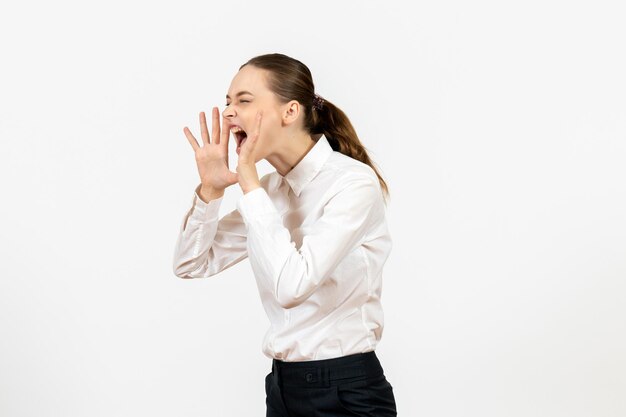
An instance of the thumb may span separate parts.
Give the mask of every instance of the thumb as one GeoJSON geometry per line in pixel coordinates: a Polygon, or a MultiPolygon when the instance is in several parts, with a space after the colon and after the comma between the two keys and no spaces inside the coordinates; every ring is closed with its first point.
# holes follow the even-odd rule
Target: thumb
{"type": "Polygon", "coordinates": [[[229,171],[228,177],[227,179],[229,183],[229,185],[232,185],[238,183],[239,179],[238,173],[235,173],[231,171],[229,171]]]}

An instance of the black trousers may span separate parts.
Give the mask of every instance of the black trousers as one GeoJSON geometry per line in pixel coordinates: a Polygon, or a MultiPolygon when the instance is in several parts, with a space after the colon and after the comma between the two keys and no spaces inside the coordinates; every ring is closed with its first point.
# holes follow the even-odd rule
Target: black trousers
{"type": "Polygon", "coordinates": [[[276,359],[272,359],[272,370],[265,378],[266,404],[266,417],[339,417],[346,416],[379,417],[397,417],[395,399],[392,386],[387,380],[380,363],[374,351],[329,359],[297,362],[286,362],[276,359]]]}

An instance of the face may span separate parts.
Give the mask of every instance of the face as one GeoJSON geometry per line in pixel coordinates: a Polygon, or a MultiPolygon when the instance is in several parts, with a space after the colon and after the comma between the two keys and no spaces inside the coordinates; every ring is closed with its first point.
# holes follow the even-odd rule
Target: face
{"type": "Polygon", "coordinates": [[[278,145],[274,141],[281,126],[281,115],[284,106],[276,100],[276,95],[267,88],[266,79],[267,71],[247,64],[234,77],[229,88],[226,99],[226,106],[222,116],[227,119],[232,127],[238,125],[245,133],[232,134],[233,139],[239,144],[242,137],[253,135],[256,127],[256,115],[259,110],[263,111],[260,135],[255,150],[255,160],[260,160],[273,152],[273,148],[278,145]]]}

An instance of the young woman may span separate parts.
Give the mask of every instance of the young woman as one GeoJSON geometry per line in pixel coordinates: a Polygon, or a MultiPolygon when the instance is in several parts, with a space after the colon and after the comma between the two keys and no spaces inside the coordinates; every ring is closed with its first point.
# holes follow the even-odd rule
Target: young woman
{"type": "Polygon", "coordinates": [[[272,361],[271,371],[265,378],[267,417],[348,416],[396,416],[395,397],[374,350],[383,332],[383,314],[381,302],[382,270],[392,245],[385,218],[385,194],[389,191],[344,112],[315,93],[311,72],[302,62],[282,54],[268,54],[255,57],[242,65],[230,84],[221,129],[218,107],[212,108],[212,133],[209,137],[205,114],[200,112],[202,147],[186,126],[184,132],[194,151],[201,182],[195,189],[191,207],[183,219],[175,249],[173,268],[175,275],[181,278],[210,277],[249,257],[264,309],[272,323],[263,340],[262,351],[272,361]],[[218,214],[225,188],[238,183],[243,192],[234,209],[220,219],[218,214]],[[228,147],[230,132],[234,136],[238,158],[236,173],[229,170],[228,147]],[[254,164],[261,159],[266,160],[277,170],[259,178],[254,164]]]}

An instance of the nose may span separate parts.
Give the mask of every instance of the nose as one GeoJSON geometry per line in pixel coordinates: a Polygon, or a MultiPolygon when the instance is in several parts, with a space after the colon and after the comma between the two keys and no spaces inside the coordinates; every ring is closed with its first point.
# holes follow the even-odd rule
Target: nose
{"type": "Polygon", "coordinates": [[[230,118],[234,117],[234,113],[232,109],[231,110],[231,106],[227,106],[225,110],[223,111],[222,116],[225,118],[230,118]]]}

